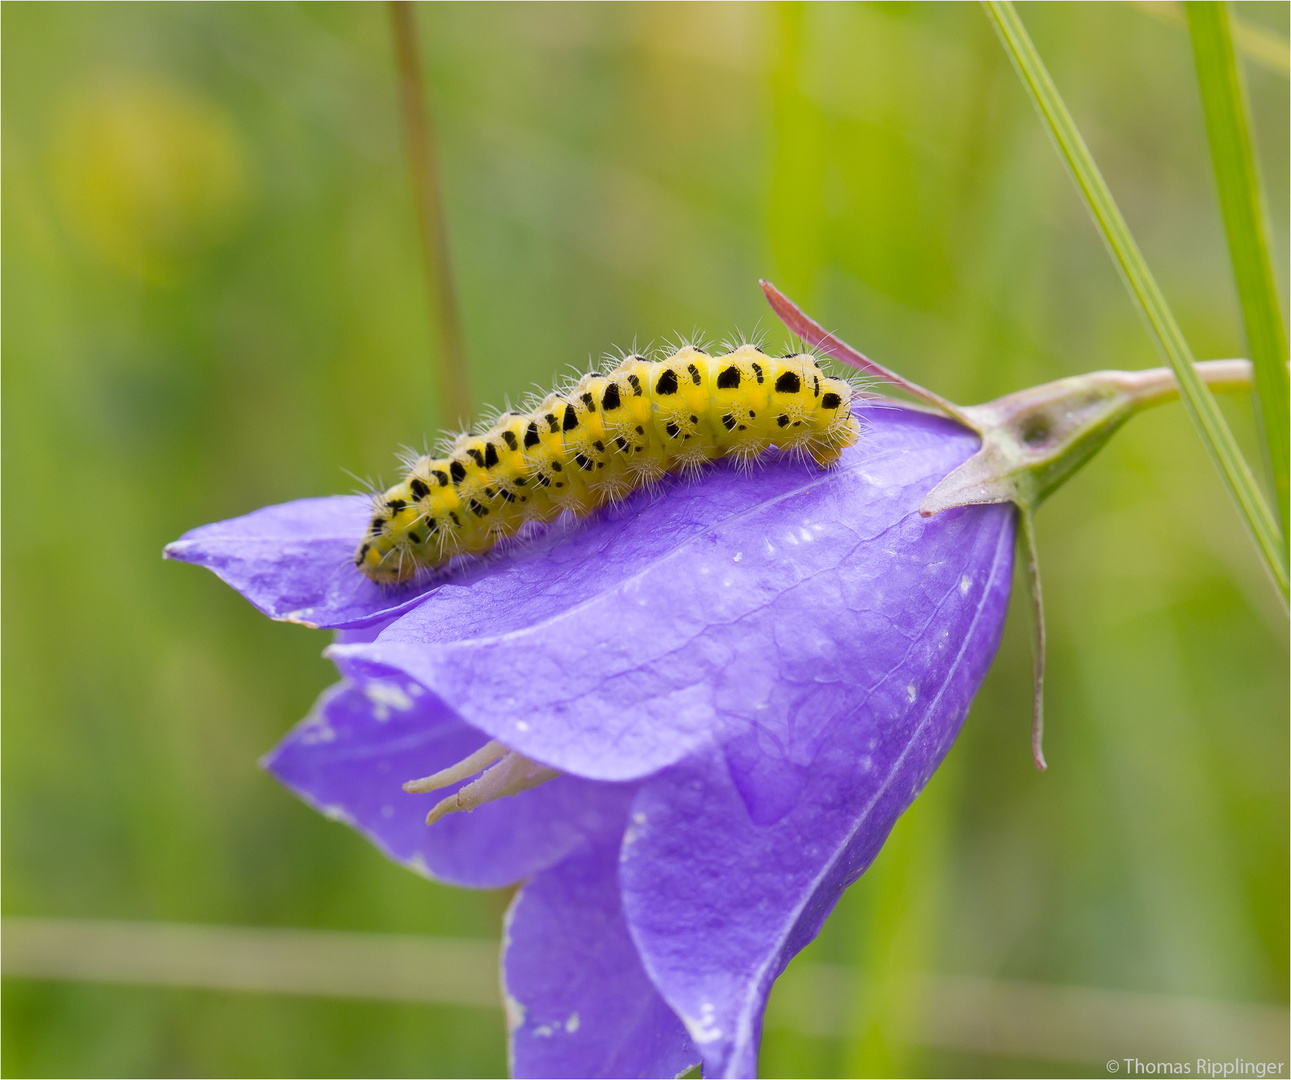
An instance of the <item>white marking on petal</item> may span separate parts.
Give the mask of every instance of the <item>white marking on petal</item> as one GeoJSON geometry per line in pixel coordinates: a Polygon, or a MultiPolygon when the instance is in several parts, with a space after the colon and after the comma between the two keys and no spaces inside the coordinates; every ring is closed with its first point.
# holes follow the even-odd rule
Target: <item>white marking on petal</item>
{"type": "Polygon", "coordinates": [[[917,695],[917,689],[914,683],[909,683],[906,688],[906,694],[909,702],[912,704],[916,701],[917,695]]]}
{"type": "Polygon", "coordinates": [[[504,1008],[508,1030],[513,1032],[519,1029],[524,1023],[527,1010],[523,1003],[509,993],[504,993],[504,1008]]]}
{"type": "Polygon", "coordinates": [[[715,1008],[711,1002],[704,1002],[701,1006],[701,1015],[699,1019],[694,1019],[681,1013],[681,1017],[693,1041],[701,1045],[722,1039],[722,1030],[714,1026],[715,1008]]]}
{"type": "Polygon", "coordinates": [[[580,1018],[578,1012],[573,1012],[565,1023],[565,1031],[569,1034],[573,1034],[579,1029],[580,1023],[580,1018]]]}
{"type": "Polygon", "coordinates": [[[303,734],[301,740],[303,744],[308,745],[333,741],[336,737],[336,732],[325,719],[319,719],[308,727],[303,734]]]}
{"type": "Polygon", "coordinates": [[[632,814],[631,820],[624,834],[623,843],[625,847],[634,843],[640,838],[648,819],[645,813],[638,811],[632,814]]]}
{"type": "Polygon", "coordinates": [[[378,682],[371,682],[364,685],[364,694],[374,707],[373,712],[374,718],[379,722],[386,722],[390,717],[390,710],[407,711],[413,707],[412,700],[402,687],[394,683],[378,682]]]}
{"type": "Polygon", "coordinates": [[[337,805],[329,805],[322,807],[322,812],[328,819],[339,822],[354,827],[356,823],[354,819],[350,813],[342,807],[337,805]]]}
{"type": "Polygon", "coordinates": [[[971,587],[971,579],[965,574],[961,579],[959,586],[961,594],[967,594],[971,587]]]}

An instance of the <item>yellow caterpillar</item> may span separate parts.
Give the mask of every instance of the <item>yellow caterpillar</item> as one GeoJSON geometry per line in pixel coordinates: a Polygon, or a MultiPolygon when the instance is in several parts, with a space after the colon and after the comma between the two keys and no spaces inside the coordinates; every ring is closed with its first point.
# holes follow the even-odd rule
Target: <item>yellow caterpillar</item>
{"type": "Polygon", "coordinates": [[[851,411],[853,388],[843,380],[825,376],[809,354],[770,358],[753,345],[745,345],[716,358],[690,345],[657,362],[632,354],[606,374],[590,374],[566,389],[551,393],[529,412],[504,412],[486,433],[461,435],[446,457],[422,456],[402,481],[376,497],[370,530],[355,553],[355,565],[376,583],[395,584],[410,580],[422,569],[441,566],[458,553],[484,553],[529,522],[549,521],[565,511],[581,516],[673,471],[695,471],[711,460],[728,457],[747,464],[772,446],[809,455],[825,469],[860,435],[851,411]]]}

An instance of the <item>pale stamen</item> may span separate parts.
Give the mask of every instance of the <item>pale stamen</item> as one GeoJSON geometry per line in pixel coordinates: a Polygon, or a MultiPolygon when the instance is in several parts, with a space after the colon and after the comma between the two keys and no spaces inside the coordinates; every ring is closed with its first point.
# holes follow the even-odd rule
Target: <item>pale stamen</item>
{"type": "Polygon", "coordinates": [[[497,741],[491,741],[468,757],[448,768],[424,778],[406,783],[403,790],[413,793],[433,791],[484,770],[478,777],[455,794],[440,801],[427,815],[426,824],[431,825],[449,813],[472,810],[486,803],[536,787],[560,775],[559,771],[531,760],[507,748],[497,741]]]}
{"type": "Polygon", "coordinates": [[[425,777],[409,781],[402,786],[407,793],[425,793],[445,787],[474,775],[491,765],[509,752],[507,747],[495,740],[489,742],[464,759],[440,771],[425,777]]]}

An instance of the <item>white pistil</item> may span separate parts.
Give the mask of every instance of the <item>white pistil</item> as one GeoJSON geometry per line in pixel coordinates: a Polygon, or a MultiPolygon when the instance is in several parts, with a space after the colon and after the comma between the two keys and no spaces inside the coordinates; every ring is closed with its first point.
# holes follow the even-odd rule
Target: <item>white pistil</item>
{"type": "Polygon", "coordinates": [[[426,824],[431,825],[447,814],[459,811],[470,811],[483,804],[533,788],[561,775],[559,771],[533,761],[495,741],[491,741],[471,755],[450,767],[427,777],[405,783],[404,790],[410,793],[424,793],[444,787],[478,773],[478,777],[455,794],[440,801],[427,815],[426,824]]]}

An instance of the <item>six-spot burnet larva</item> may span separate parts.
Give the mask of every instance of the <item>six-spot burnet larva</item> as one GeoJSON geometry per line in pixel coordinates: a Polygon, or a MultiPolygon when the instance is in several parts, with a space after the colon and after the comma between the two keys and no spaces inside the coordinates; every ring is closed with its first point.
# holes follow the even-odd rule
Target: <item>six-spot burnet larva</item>
{"type": "Polygon", "coordinates": [[[371,526],[355,555],[356,567],[382,585],[409,581],[421,570],[442,566],[457,554],[483,554],[528,523],[548,521],[567,511],[581,516],[673,471],[694,472],[711,460],[728,457],[747,464],[774,445],[786,451],[808,454],[825,469],[860,435],[851,407],[854,391],[846,381],[824,375],[809,353],[774,358],[747,344],[716,358],[689,344],[658,362],[633,354],[605,374],[589,374],[567,388],[553,392],[527,411],[503,413],[486,433],[460,435],[445,457],[419,457],[401,482],[375,497],[371,526]]]}

